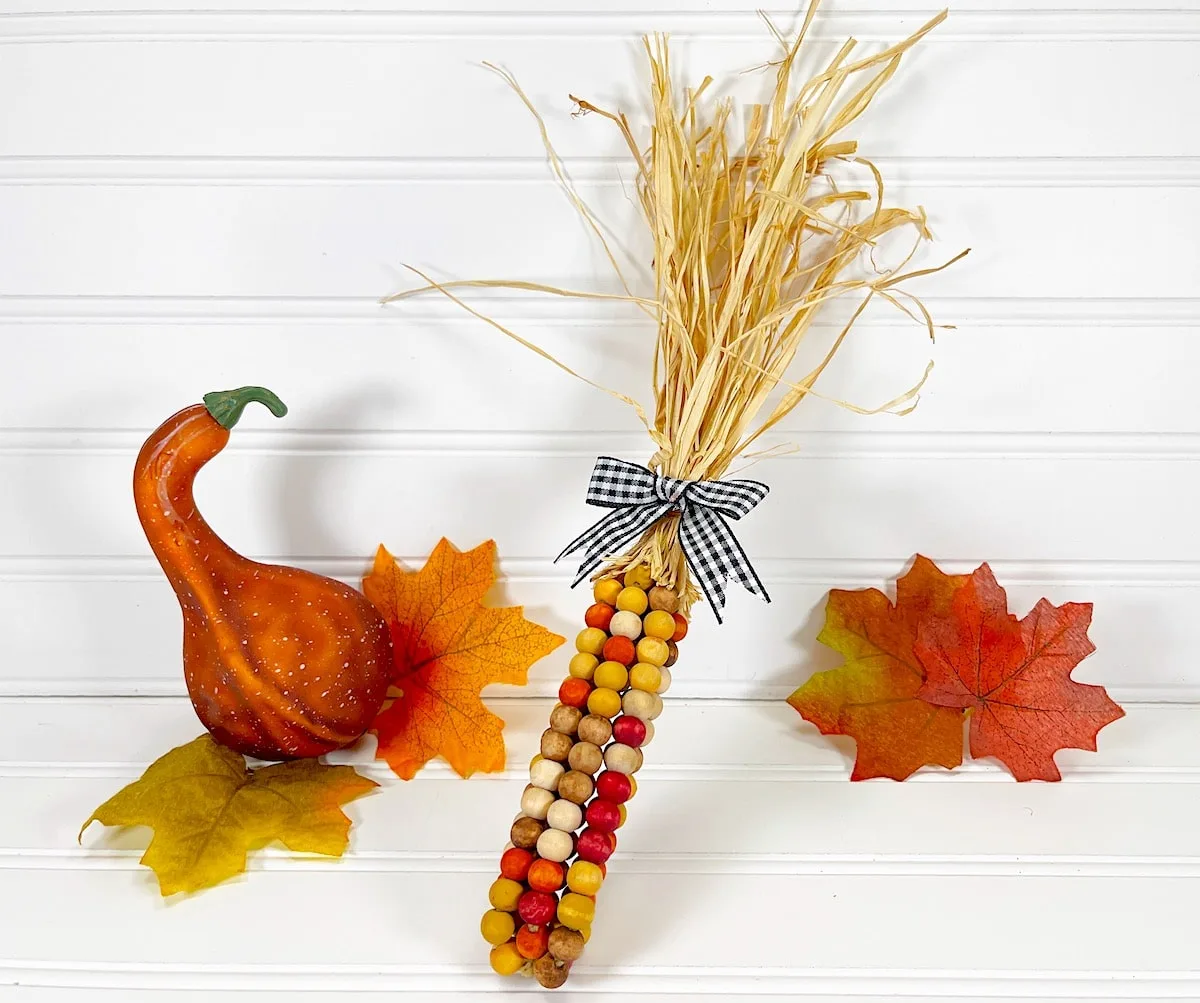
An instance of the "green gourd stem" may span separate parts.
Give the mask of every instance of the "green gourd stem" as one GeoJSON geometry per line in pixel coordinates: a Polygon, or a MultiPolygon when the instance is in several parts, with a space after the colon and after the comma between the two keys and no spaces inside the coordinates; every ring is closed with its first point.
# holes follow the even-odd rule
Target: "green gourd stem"
{"type": "Polygon", "coordinates": [[[287,414],[287,407],[280,398],[271,391],[258,386],[247,386],[233,390],[208,393],[203,398],[203,403],[213,418],[225,429],[232,429],[237,423],[247,405],[252,402],[262,403],[277,417],[282,417],[287,414]]]}

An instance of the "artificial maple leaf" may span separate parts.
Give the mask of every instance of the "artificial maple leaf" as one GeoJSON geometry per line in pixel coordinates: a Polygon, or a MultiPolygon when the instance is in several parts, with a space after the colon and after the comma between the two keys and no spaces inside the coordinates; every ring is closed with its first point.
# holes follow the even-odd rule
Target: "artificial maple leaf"
{"type": "Polygon", "coordinates": [[[933,619],[921,627],[915,649],[927,676],[919,695],[933,705],[970,709],[970,749],[973,757],[994,757],[1006,765],[1017,780],[1061,780],[1053,753],[1064,748],[1095,750],[1097,731],[1125,714],[1101,686],[1080,684],[1069,677],[1076,664],[1096,649],[1087,636],[1092,604],[1069,603],[1056,607],[1043,598],[1022,621],[1007,612],[1007,597],[986,564],[977,569],[953,598],[949,615],[933,619]]]}
{"type": "Polygon", "coordinates": [[[94,820],[108,826],[149,826],[155,832],[140,862],[155,871],[163,897],[179,892],[192,892],[214,885],[245,870],[247,853],[277,840],[293,851],[340,856],[346,848],[351,821],[339,807],[379,786],[347,766],[331,766],[314,759],[297,760],[249,770],[243,756],[219,744],[206,734],[159,757],[142,775],[95,810],[81,829],[80,836],[94,820]]]}
{"type": "Polygon", "coordinates": [[[841,734],[855,738],[857,753],[851,780],[886,777],[901,781],[924,765],[958,766],[962,760],[962,710],[928,705],[917,696],[925,677],[913,649],[919,623],[925,618],[948,609],[952,595],[966,577],[945,575],[926,557],[918,556],[909,572],[897,581],[897,600],[894,606],[880,590],[831,590],[826,608],[826,622],[817,640],[846,656],[845,665],[815,675],[789,697],[788,702],[824,734],[841,734]]]}
{"type": "Polygon", "coordinates": [[[440,755],[464,778],[476,771],[495,772],[505,768],[504,721],[485,707],[479,693],[488,683],[526,684],[528,667],[563,643],[564,638],[524,618],[522,607],[488,608],[481,603],[495,581],[496,544],[491,540],[463,554],[443,538],[420,571],[406,571],[381,545],[372,570],[363,580],[363,591],[388,622],[394,643],[395,683],[401,694],[380,713],[371,729],[378,737],[378,758],[385,758],[396,775],[409,780],[430,759],[440,755]]]}

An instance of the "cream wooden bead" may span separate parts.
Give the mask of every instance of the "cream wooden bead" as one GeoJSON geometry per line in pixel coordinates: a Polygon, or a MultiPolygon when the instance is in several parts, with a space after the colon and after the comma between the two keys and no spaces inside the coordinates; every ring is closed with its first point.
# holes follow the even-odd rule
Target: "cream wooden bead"
{"type": "Polygon", "coordinates": [[[531,784],[523,793],[521,801],[521,810],[524,815],[540,820],[546,820],[548,816],[548,810],[556,802],[555,795],[551,791],[531,784]]]}
{"type": "Polygon", "coordinates": [[[533,786],[552,792],[556,790],[559,779],[566,772],[563,764],[551,760],[541,759],[532,764],[530,768],[530,780],[533,786]]]}
{"type": "Polygon", "coordinates": [[[657,718],[662,712],[664,708],[664,703],[661,697],[657,693],[652,694],[653,700],[653,706],[648,721],[651,721],[657,718]]]}
{"type": "Polygon", "coordinates": [[[670,670],[665,666],[660,668],[661,680],[656,690],[659,695],[667,692],[672,682],[672,675],[670,670]]]}
{"type": "Polygon", "coordinates": [[[655,733],[654,726],[652,721],[645,721],[646,734],[639,748],[643,748],[651,742],[655,733]]]}
{"type": "Polygon", "coordinates": [[[625,774],[633,774],[641,767],[643,758],[638,750],[620,743],[614,743],[607,748],[604,755],[606,769],[625,774]]]}
{"type": "Polygon", "coordinates": [[[550,828],[543,831],[536,841],[536,849],[539,856],[550,861],[562,863],[567,860],[574,851],[574,839],[570,833],[560,829],[550,828]]]}
{"type": "Polygon", "coordinates": [[[622,610],[614,614],[609,624],[609,633],[614,636],[623,636],[635,641],[641,637],[643,632],[642,618],[635,612],[622,610]]]}
{"type": "Polygon", "coordinates": [[[654,715],[655,701],[661,702],[657,695],[643,690],[631,689],[624,696],[622,703],[623,712],[630,716],[639,718],[644,721],[649,721],[654,715]]]}
{"type": "Polygon", "coordinates": [[[569,832],[573,832],[582,825],[583,815],[582,810],[579,805],[568,800],[558,799],[550,805],[545,819],[552,828],[569,832]]]}

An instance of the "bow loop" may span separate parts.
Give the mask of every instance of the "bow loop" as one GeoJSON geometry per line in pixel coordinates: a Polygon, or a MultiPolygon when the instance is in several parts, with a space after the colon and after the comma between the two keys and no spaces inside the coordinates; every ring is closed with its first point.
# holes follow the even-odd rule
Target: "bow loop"
{"type": "Polygon", "coordinates": [[[688,567],[720,623],[725,600],[724,583],[733,577],[752,593],[769,602],[769,595],[725,519],[738,520],[754,508],[768,493],[767,485],[749,480],[710,481],[683,480],[657,473],[644,466],[604,455],[597,460],[588,486],[587,504],[613,509],[560,552],[556,560],[582,549],[585,553],[573,585],[577,585],[606,558],[644,533],[653,523],[673,512],[679,513],[679,539],[688,567]]]}

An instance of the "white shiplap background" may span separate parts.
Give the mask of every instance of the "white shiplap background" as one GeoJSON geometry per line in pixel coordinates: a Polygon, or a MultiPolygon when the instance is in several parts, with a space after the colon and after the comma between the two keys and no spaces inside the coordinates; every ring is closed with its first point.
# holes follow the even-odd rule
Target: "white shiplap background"
{"type": "MultiPolygon", "coordinates": [[[[586,603],[548,558],[591,517],[580,499],[595,454],[646,455],[632,415],[436,299],[380,310],[375,299],[406,284],[405,261],[447,277],[502,276],[611,289],[601,255],[549,179],[533,122],[482,59],[511,68],[545,116],[573,177],[637,260],[644,254],[614,131],[599,119],[571,119],[567,92],[638,112],[640,32],[671,30],[681,68],[724,76],[764,62],[772,50],[749,0],[527,0],[508,10],[483,0],[450,0],[435,12],[411,0],[221,3],[10,0],[0,18],[0,988],[2,1003],[221,999],[242,1003],[272,991],[330,1003],[375,990],[480,999],[515,990],[489,975],[476,923],[565,655],[537,666],[529,690],[495,700],[510,725],[510,771],[464,784],[439,767],[355,805],[355,850],[338,863],[265,854],[245,881],[164,906],[135,862],[145,833],[73,842],[79,821],[152,758],[199,732],[182,690],[177,607],[140,534],[127,487],[134,454],[149,427],[211,389],[262,382],[293,407],[284,423],[252,411],[197,488],[207,516],[235,547],[355,580],[378,541],[416,563],[444,533],[465,548],[492,535],[503,554],[503,598],[569,635],[586,603]]],[[[855,417],[816,401],[801,408],[784,431],[801,451],[756,468],[774,492],[740,531],[777,600],[766,607],[735,594],[726,628],[700,616],[646,766],[586,958],[572,977],[570,999],[698,997],[1200,999],[1198,810],[1200,677],[1191,628],[1200,594],[1200,534],[1196,532],[1200,173],[1200,8],[1189,0],[961,0],[855,131],[905,203],[924,203],[939,239],[926,264],[972,245],[970,259],[921,286],[945,331],[923,404],[909,419],[855,417]],[[1021,613],[1037,599],[1094,601],[1096,653],[1076,675],[1108,686],[1130,714],[1102,734],[1099,754],[1062,753],[1064,784],[1018,786],[988,763],[896,783],[847,783],[851,747],[816,736],[780,699],[831,657],[813,644],[825,590],[889,581],[917,550],[962,570],[988,558],[1021,613]]],[[[651,332],[626,308],[494,295],[476,302],[599,381],[644,397],[651,332]]],[[[869,314],[823,388],[869,405],[912,383],[931,352],[920,331],[881,310],[869,314]]],[[[869,46],[901,37],[931,14],[876,0],[827,3],[813,46],[821,54],[852,32],[869,46]]]]}

